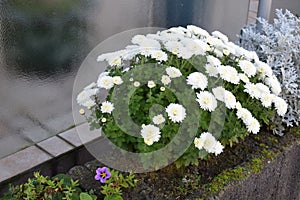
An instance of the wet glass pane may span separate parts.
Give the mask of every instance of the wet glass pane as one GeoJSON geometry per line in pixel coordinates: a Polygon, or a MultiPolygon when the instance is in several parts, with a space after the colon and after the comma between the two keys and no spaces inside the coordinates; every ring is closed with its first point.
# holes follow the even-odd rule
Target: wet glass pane
{"type": "Polygon", "coordinates": [[[214,29],[224,30],[231,36],[235,37],[241,27],[246,21],[248,0],[229,0],[226,5],[220,0],[121,0],[9,0],[0,1],[0,132],[0,157],[2,157],[63,131],[73,125],[71,109],[73,83],[77,70],[87,54],[99,43],[112,35],[129,29],[141,27],[166,27],[191,24],[200,25],[210,31],[214,29]],[[236,15],[229,13],[233,6],[240,8],[236,15]]]}

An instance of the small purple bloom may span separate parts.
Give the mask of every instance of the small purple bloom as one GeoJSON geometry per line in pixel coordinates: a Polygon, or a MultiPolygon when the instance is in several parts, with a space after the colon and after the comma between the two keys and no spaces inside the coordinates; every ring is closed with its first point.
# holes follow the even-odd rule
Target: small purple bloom
{"type": "Polygon", "coordinates": [[[98,180],[96,181],[100,180],[101,183],[105,183],[107,179],[109,179],[111,177],[111,173],[109,172],[107,167],[101,167],[103,168],[98,168],[96,171],[95,180],[98,180]]]}

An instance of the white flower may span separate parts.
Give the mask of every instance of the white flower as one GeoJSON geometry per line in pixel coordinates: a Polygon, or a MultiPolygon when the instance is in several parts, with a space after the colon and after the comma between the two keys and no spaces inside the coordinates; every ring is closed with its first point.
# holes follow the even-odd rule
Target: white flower
{"type": "Polygon", "coordinates": [[[223,152],[224,146],[218,141],[216,141],[214,148],[214,150],[213,150],[216,156],[221,153],[223,152]]]}
{"type": "Polygon", "coordinates": [[[224,87],[220,86],[217,87],[212,89],[212,91],[216,99],[220,101],[224,102],[225,92],[226,91],[224,87]]]}
{"type": "Polygon", "coordinates": [[[225,56],[229,56],[230,52],[228,49],[223,49],[223,51],[222,51],[225,56]]]}
{"type": "Polygon", "coordinates": [[[204,141],[203,142],[203,148],[209,153],[214,153],[215,151],[215,146],[217,142],[217,141],[214,136],[210,133],[209,132],[205,132],[200,135],[200,140],[204,141]]]}
{"type": "MultiPolygon", "coordinates": [[[[223,43],[222,40],[221,40],[217,38],[211,37],[207,37],[206,42],[207,40],[207,44],[208,42],[211,46],[220,47],[224,44],[223,43]]],[[[221,51],[221,53],[223,57],[223,53],[221,51]]]]}
{"type": "Polygon", "coordinates": [[[220,60],[217,58],[213,56],[209,55],[205,58],[207,58],[207,62],[210,64],[211,64],[215,66],[220,66],[221,64],[220,60]]]}
{"type": "Polygon", "coordinates": [[[241,80],[245,83],[249,83],[250,81],[248,77],[248,75],[247,77],[244,73],[240,73],[238,74],[240,79],[241,80]]]}
{"type": "Polygon", "coordinates": [[[236,113],[238,118],[242,120],[246,125],[247,123],[252,116],[251,112],[245,108],[239,108],[241,109],[237,109],[237,113],[236,113]]]}
{"type": "Polygon", "coordinates": [[[215,77],[219,77],[216,75],[218,75],[218,71],[217,67],[216,67],[213,65],[209,63],[210,64],[206,64],[205,66],[206,72],[209,76],[215,77]]]}
{"type": "Polygon", "coordinates": [[[209,37],[210,35],[207,31],[196,26],[192,25],[188,25],[187,28],[188,30],[192,32],[196,35],[200,35],[205,37],[209,37]]]}
{"type": "Polygon", "coordinates": [[[148,39],[143,35],[136,35],[132,38],[131,42],[134,44],[141,44],[144,40],[148,39]]]}
{"type": "Polygon", "coordinates": [[[162,114],[160,114],[155,116],[154,116],[152,120],[154,124],[158,125],[164,123],[165,121],[165,119],[162,114]]]}
{"type": "Polygon", "coordinates": [[[79,112],[82,116],[83,115],[85,114],[85,110],[84,109],[80,109],[79,112]]]}
{"type": "Polygon", "coordinates": [[[245,83],[247,84],[243,87],[245,88],[244,91],[250,95],[250,97],[254,98],[259,99],[261,95],[261,91],[259,89],[255,84],[251,83],[245,83]]]}
{"type": "Polygon", "coordinates": [[[121,66],[122,62],[122,60],[120,56],[116,56],[114,57],[110,58],[112,59],[108,59],[108,64],[111,66],[121,66]]]}
{"type": "Polygon", "coordinates": [[[236,69],[230,66],[224,66],[222,65],[218,67],[218,71],[220,75],[221,78],[226,81],[234,84],[238,84],[240,80],[239,75],[238,77],[238,73],[236,69]]]}
{"type": "Polygon", "coordinates": [[[114,105],[110,102],[107,101],[103,102],[100,108],[102,113],[107,113],[111,114],[111,113],[114,109],[114,105]]]}
{"type": "Polygon", "coordinates": [[[154,50],[150,51],[150,57],[156,59],[158,61],[164,61],[168,60],[168,57],[166,53],[160,50],[154,50]]]}
{"type": "Polygon", "coordinates": [[[102,123],[105,123],[107,120],[104,116],[101,120],[102,123]]]}
{"type": "Polygon", "coordinates": [[[94,107],[92,106],[96,105],[96,103],[93,97],[94,96],[95,96],[98,91],[98,88],[92,88],[88,87],[91,85],[88,86],[82,91],[78,94],[77,99],[76,99],[78,104],[85,107],[94,107]]]}
{"type": "Polygon", "coordinates": [[[160,87],[160,91],[165,91],[165,87],[160,87]]]}
{"type": "Polygon", "coordinates": [[[236,99],[234,95],[229,91],[225,90],[225,94],[224,101],[226,102],[224,102],[227,108],[232,109],[234,109],[236,106],[236,99]]]}
{"type": "Polygon", "coordinates": [[[242,107],[241,103],[237,101],[236,104],[235,108],[238,110],[242,108],[242,107]]]}
{"type": "Polygon", "coordinates": [[[155,81],[150,80],[150,82],[149,80],[147,86],[150,88],[152,88],[156,86],[157,85],[153,82],[155,81]]]}
{"type": "Polygon", "coordinates": [[[206,76],[199,72],[193,72],[195,73],[191,73],[187,78],[187,84],[192,85],[192,88],[195,89],[199,89],[203,90],[207,87],[208,81],[206,77],[206,76]]]}
{"type": "Polygon", "coordinates": [[[178,69],[174,67],[167,67],[166,70],[166,72],[170,78],[176,78],[182,76],[182,74],[179,69],[178,69]]]}
{"type": "Polygon", "coordinates": [[[260,125],[258,121],[258,120],[253,117],[249,117],[251,118],[247,119],[246,125],[248,132],[253,132],[251,133],[256,134],[258,133],[260,129],[260,125]]]}
{"type": "Polygon", "coordinates": [[[168,85],[171,81],[170,77],[166,75],[163,75],[161,79],[161,81],[164,85],[168,85]]]}
{"type": "Polygon", "coordinates": [[[249,77],[251,77],[255,75],[256,73],[256,68],[253,63],[252,63],[249,61],[245,60],[241,60],[240,62],[239,60],[239,65],[243,72],[249,77]]]}
{"type": "Polygon", "coordinates": [[[158,142],[160,138],[161,137],[159,128],[153,125],[144,125],[143,127],[142,125],[141,135],[144,139],[144,142],[148,145],[150,146],[151,145],[155,142],[158,142]]]}
{"type": "Polygon", "coordinates": [[[220,39],[224,42],[228,42],[228,37],[222,33],[218,31],[214,31],[213,30],[212,35],[220,39]]]}
{"type": "Polygon", "coordinates": [[[180,51],[181,52],[183,51],[181,50],[183,47],[182,43],[175,41],[168,41],[164,43],[166,49],[170,52],[175,55],[178,55],[180,51]]]}
{"type": "Polygon", "coordinates": [[[94,82],[90,84],[84,88],[84,90],[93,89],[98,86],[97,85],[95,82],[94,82]]]}
{"type": "Polygon", "coordinates": [[[190,38],[186,38],[182,40],[181,39],[182,44],[186,47],[187,52],[189,52],[193,55],[205,55],[206,50],[207,48],[207,44],[203,42],[200,40],[195,40],[190,38]]]}
{"type": "Polygon", "coordinates": [[[195,147],[199,149],[200,151],[203,147],[204,143],[203,144],[204,141],[199,138],[195,138],[194,141],[194,143],[195,147]]]}
{"type": "Polygon", "coordinates": [[[113,83],[117,85],[119,85],[123,83],[123,81],[121,77],[119,76],[114,76],[113,78],[112,76],[113,83]]]}
{"type": "Polygon", "coordinates": [[[261,74],[259,75],[263,78],[267,76],[270,77],[272,76],[272,70],[270,66],[266,63],[260,61],[256,61],[255,65],[256,64],[257,71],[261,74]]]}
{"type": "Polygon", "coordinates": [[[284,99],[283,99],[279,97],[275,96],[273,100],[273,101],[275,105],[276,111],[277,109],[277,114],[280,116],[284,116],[287,111],[287,106],[288,106],[284,99]]]}
{"type": "Polygon", "coordinates": [[[107,89],[111,89],[114,85],[113,78],[110,76],[99,76],[98,81],[97,79],[97,83],[98,87],[107,89]]]}
{"type": "Polygon", "coordinates": [[[263,106],[267,108],[271,106],[272,103],[275,96],[274,94],[266,94],[262,96],[261,96],[260,100],[261,100],[263,106]]]}
{"type": "Polygon", "coordinates": [[[140,86],[140,82],[136,81],[133,83],[134,87],[139,87],[140,86]]]}
{"type": "Polygon", "coordinates": [[[266,85],[268,85],[271,89],[271,90],[275,95],[279,95],[281,91],[281,87],[280,83],[276,77],[277,76],[272,75],[274,76],[268,77],[266,77],[264,81],[266,85]]]}
{"type": "Polygon", "coordinates": [[[199,93],[197,93],[197,99],[196,99],[198,102],[200,106],[203,110],[207,110],[211,112],[215,110],[217,106],[217,101],[214,96],[214,95],[207,91],[202,91],[199,93]]]}
{"type": "Polygon", "coordinates": [[[177,122],[181,122],[185,119],[186,115],[186,110],[183,106],[179,104],[171,103],[171,105],[170,103],[166,109],[166,111],[170,120],[175,123],[177,122]]]}

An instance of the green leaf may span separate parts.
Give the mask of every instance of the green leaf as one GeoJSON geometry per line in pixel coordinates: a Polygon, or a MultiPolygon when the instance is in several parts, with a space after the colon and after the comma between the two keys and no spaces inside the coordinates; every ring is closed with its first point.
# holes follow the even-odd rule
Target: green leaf
{"type": "Polygon", "coordinates": [[[123,200],[123,198],[121,196],[117,195],[113,195],[111,196],[107,196],[103,199],[106,200],[123,200]]]}
{"type": "Polygon", "coordinates": [[[81,193],[80,194],[80,200],[93,200],[93,198],[88,194],[83,192],[81,193]]]}

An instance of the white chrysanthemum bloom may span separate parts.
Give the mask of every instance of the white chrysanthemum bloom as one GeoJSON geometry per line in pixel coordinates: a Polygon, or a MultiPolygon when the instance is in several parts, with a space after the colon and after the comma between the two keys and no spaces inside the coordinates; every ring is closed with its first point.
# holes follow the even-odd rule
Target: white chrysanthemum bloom
{"type": "Polygon", "coordinates": [[[209,76],[214,77],[218,77],[218,71],[217,67],[216,67],[213,65],[209,63],[210,64],[206,64],[205,66],[206,72],[209,76]]]}
{"type": "Polygon", "coordinates": [[[134,44],[141,44],[144,40],[148,39],[143,35],[136,35],[132,38],[131,42],[134,44]]]}
{"type": "Polygon", "coordinates": [[[187,84],[192,85],[192,88],[195,89],[199,89],[203,90],[207,87],[208,81],[206,76],[199,72],[193,72],[195,73],[191,73],[187,78],[187,84]]]}
{"type": "Polygon", "coordinates": [[[97,81],[97,86],[100,88],[111,89],[114,85],[113,78],[110,76],[99,76],[98,80],[97,81]]]}
{"type": "Polygon", "coordinates": [[[277,109],[277,114],[280,116],[284,116],[287,111],[287,108],[288,106],[284,99],[283,99],[279,97],[275,96],[273,100],[275,107],[276,111],[277,109]]]}
{"type": "Polygon", "coordinates": [[[261,91],[259,89],[255,84],[251,83],[246,83],[244,91],[249,94],[251,98],[259,99],[261,95],[261,91]]]}
{"type": "Polygon", "coordinates": [[[229,56],[230,55],[230,51],[227,49],[223,49],[222,51],[225,56],[229,56]]]}
{"type": "Polygon", "coordinates": [[[176,78],[182,76],[182,74],[179,69],[178,69],[174,67],[167,67],[166,70],[167,75],[171,78],[176,78]]]}
{"type": "Polygon", "coordinates": [[[158,61],[164,61],[168,60],[168,57],[166,53],[160,50],[154,50],[150,51],[150,57],[156,59],[158,61]]]}
{"type": "Polygon", "coordinates": [[[268,86],[267,86],[262,83],[259,83],[255,84],[255,85],[259,92],[260,92],[259,97],[260,98],[265,95],[268,94],[270,94],[270,90],[268,86]]]}
{"type": "Polygon", "coordinates": [[[170,52],[175,55],[178,55],[179,53],[183,47],[182,43],[181,43],[177,41],[166,41],[164,44],[165,48],[170,52]]]}
{"type": "Polygon", "coordinates": [[[271,106],[274,98],[276,96],[273,94],[269,94],[271,93],[263,95],[262,95],[260,99],[262,103],[263,106],[267,108],[271,106]]]}
{"type": "Polygon", "coordinates": [[[255,75],[256,73],[256,68],[254,64],[249,61],[245,60],[241,60],[240,62],[239,60],[239,65],[243,72],[249,77],[251,77],[255,75]]]}
{"type": "Polygon", "coordinates": [[[136,81],[133,83],[134,87],[139,87],[140,86],[140,82],[136,81]]]}
{"type": "Polygon", "coordinates": [[[203,144],[204,141],[199,138],[196,137],[194,140],[194,143],[195,147],[199,149],[200,151],[203,147],[204,143],[203,144]]]}
{"type": "Polygon", "coordinates": [[[207,48],[207,44],[203,42],[200,40],[195,40],[190,38],[186,38],[182,40],[181,39],[182,44],[186,47],[186,51],[191,52],[192,55],[205,55],[206,50],[207,48]]]}
{"type": "Polygon", "coordinates": [[[252,118],[252,115],[250,111],[245,108],[239,108],[241,109],[237,109],[237,113],[236,114],[239,119],[240,119],[246,124],[247,121],[251,118],[252,118]]]}
{"type": "Polygon", "coordinates": [[[225,92],[226,91],[224,87],[223,86],[219,86],[217,87],[212,89],[212,91],[216,99],[220,101],[224,102],[225,92]]]}
{"type": "Polygon", "coordinates": [[[217,58],[213,56],[209,55],[205,58],[207,58],[207,62],[210,64],[214,65],[215,66],[220,66],[221,65],[221,61],[217,58]]]}
{"type": "Polygon", "coordinates": [[[252,117],[248,119],[246,125],[248,132],[253,132],[251,133],[256,134],[258,133],[260,129],[260,125],[258,121],[258,120],[253,117],[252,117]]]}
{"type": "Polygon", "coordinates": [[[217,101],[214,96],[214,95],[207,91],[202,91],[199,93],[197,93],[197,99],[196,99],[198,102],[200,106],[203,110],[207,110],[211,112],[215,110],[217,106],[217,101]]]}
{"type": "Polygon", "coordinates": [[[204,36],[205,37],[209,37],[210,35],[207,31],[203,29],[193,25],[189,25],[188,24],[187,29],[196,35],[204,36]]]}
{"type": "Polygon", "coordinates": [[[213,153],[215,152],[215,148],[217,141],[214,136],[210,133],[209,132],[205,132],[200,135],[200,140],[204,141],[203,142],[203,148],[209,153],[213,153]]]}
{"type": "Polygon", "coordinates": [[[241,103],[238,101],[237,100],[235,107],[237,110],[241,109],[242,107],[241,103]]]}
{"type": "Polygon", "coordinates": [[[105,123],[107,120],[104,116],[101,120],[102,123],[105,123]]]}
{"type": "Polygon", "coordinates": [[[82,116],[83,115],[85,114],[85,110],[84,109],[80,109],[79,112],[82,116]]]}
{"type": "Polygon", "coordinates": [[[248,75],[247,77],[244,73],[240,73],[239,74],[238,73],[240,80],[247,84],[248,83],[250,83],[250,81],[248,77],[248,75]]]}
{"type": "Polygon", "coordinates": [[[216,156],[223,152],[224,146],[218,141],[216,141],[214,148],[214,153],[216,156]]]}
{"type": "Polygon", "coordinates": [[[114,109],[114,105],[110,102],[107,101],[103,102],[100,108],[102,113],[107,113],[111,114],[111,113],[114,109]]]}
{"type": "Polygon", "coordinates": [[[185,119],[186,115],[186,110],[183,106],[179,104],[171,103],[171,105],[170,103],[166,109],[166,111],[170,120],[175,123],[177,122],[181,122],[185,119]]]}
{"type": "Polygon", "coordinates": [[[272,92],[276,95],[279,95],[281,91],[281,85],[277,78],[276,79],[276,75],[275,77],[274,75],[270,77],[266,77],[264,81],[264,83],[270,87],[272,92]]]}
{"type": "Polygon", "coordinates": [[[123,83],[123,81],[121,77],[119,76],[114,76],[113,78],[112,76],[113,83],[117,85],[119,85],[123,83]]]}
{"type": "Polygon", "coordinates": [[[225,90],[225,93],[224,102],[227,108],[232,109],[234,109],[236,106],[236,99],[234,95],[229,91],[225,90]]]}
{"type": "Polygon", "coordinates": [[[96,105],[96,103],[94,99],[93,98],[99,90],[98,88],[94,88],[90,87],[91,85],[91,84],[86,87],[85,88],[85,89],[78,94],[77,99],[76,99],[78,104],[85,107],[94,107],[92,106],[96,105]]]}
{"type": "Polygon", "coordinates": [[[223,41],[217,38],[211,37],[207,37],[206,42],[210,44],[211,46],[218,47],[222,47],[224,43],[222,42],[223,41]]]}
{"type": "Polygon", "coordinates": [[[222,58],[223,56],[223,52],[222,51],[218,49],[214,49],[214,52],[218,58],[222,58]]]}
{"type": "Polygon", "coordinates": [[[152,120],[154,124],[158,125],[164,123],[165,121],[165,119],[162,114],[160,114],[155,116],[154,116],[152,120]]]}
{"type": "Polygon", "coordinates": [[[155,81],[150,80],[150,82],[149,80],[147,85],[150,89],[156,86],[157,85],[153,82],[155,81]]]}
{"type": "Polygon", "coordinates": [[[145,39],[140,43],[139,44],[140,46],[145,48],[149,48],[149,50],[159,50],[161,49],[161,45],[160,44],[157,40],[151,39],[144,37],[147,39],[145,39]]]}
{"type": "Polygon", "coordinates": [[[190,59],[193,55],[193,52],[191,51],[186,47],[183,47],[179,49],[177,56],[180,58],[186,59],[190,59]]]}
{"type": "Polygon", "coordinates": [[[229,50],[231,54],[236,55],[236,51],[237,45],[236,45],[232,42],[225,42],[225,45],[224,45],[226,49],[228,49],[229,50]]]}
{"type": "Polygon", "coordinates": [[[256,63],[257,72],[261,74],[259,75],[263,78],[267,76],[270,77],[272,76],[272,70],[270,66],[266,63],[260,61],[256,61],[255,65],[256,63]]]}
{"type": "Polygon", "coordinates": [[[142,125],[141,135],[143,138],[145,143],[150,146],[151,145],[155,142],[158,142],[161,136],[160,133],[161,133],[158,127],[157,127],[153,125],[144,125],[143,127],[142,125]]]}
{"type": "Polygon", "coordinates": [[[238,73],[236,69],[230,66],[224,66],[222,65],[218,67],[218,71],[219,73],[221,78],[226,81],[234,84],[238,84],[240,80],[238,73]]]}
{"type": "Polygon", "coordinates": [[[220,39],[224,42],[228,42],[228,37],[222,33],[218,31],[214,31],[213,30],[212,35],[220,39]]]}
{"type": "Polygon", "coordinates": [[[171,83],[171,80],[169,76],[165,75],[163,75],[161,79],[161,82],[165,85],[169,85],[167,84],[171,83]]]}
{"type": "Polygon", "coordinates": [[[117,56],[111,58],[107,60],[108,64],[111,66],[121,66],[122,65],[122,61],[121,57],[117,55],[117,56]]]}

